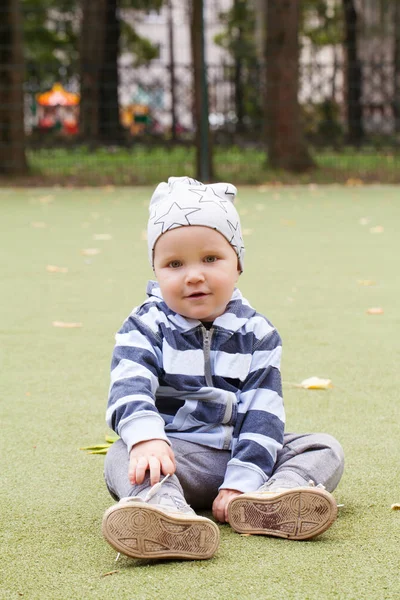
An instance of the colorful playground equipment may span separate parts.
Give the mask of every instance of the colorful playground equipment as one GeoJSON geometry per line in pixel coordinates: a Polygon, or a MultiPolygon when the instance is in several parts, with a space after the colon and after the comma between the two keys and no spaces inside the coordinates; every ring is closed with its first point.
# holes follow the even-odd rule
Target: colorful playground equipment
{"type": "Polygon", "coordinates": [[[72,93],[65,90],[61,84],[55,83],[51,90],[36,95],[36,99],[38,112],[38,126],[39,130],[49,131],[59,131],[67,135],[73,135],[78,133],[79,106],[80,98],[79,94],[72,93]]]}

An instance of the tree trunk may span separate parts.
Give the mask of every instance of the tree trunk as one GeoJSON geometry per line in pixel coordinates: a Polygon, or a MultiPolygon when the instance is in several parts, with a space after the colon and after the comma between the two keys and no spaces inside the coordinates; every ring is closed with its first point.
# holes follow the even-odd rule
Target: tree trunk
{"type": "Polygon", "coordinates": [[[90,0],[83,0],[82,21],[80,39],[80,81],[81,89],[80,112],[80,122],[79,126],[80,136],[86,141],[93,142],[98,141],[100,134],[100,75],[104,58],[104,47],[106,20],[106,0],[98,0],[94,2],[90,0]]]}
{"type": "Polygon", "coordinates": [[[120,26],[117,16],[116,0],[83,0],[83,8],[80,45],[81,100],[80,105],[80,134],[82,139],[91,143],[102,142],[115,143],[120,141],[122,133],[119,118],[118,87],[118,63],[120,26]]]}
{"type": "Polygon", "coordinates": [[[9,175],[23,174],[28,171],[25,152],[24,114],[24,94],[23,90],[24,74],[24,66],[21,11],[19,0],[3,0],[2,7],[2,18],[0,24],[0,151],[0,172],[9,175]]]}
{"type": "Polygon", "coordinates": [[[213,179],[213,168],[212,153],[208,117],[208,99],[207,76],[204,57],[204,34],[203,11],[203,0],[192,0],[191,7],[191,41],[193,73],[194,103],[193,111],[194,115],[196,154],[196,177],[206,182],[213,179]]]}
{"type": "Polygon", "coordinates": [[[347,66],[346,75],[347,103],[347,115],[348,141],[353,144],[360,144],[364,136],[361,99],[362,89],[362,73],[361,64],[358,56],[357,41],[357,22],[358,18],[354,0],[343,0],[344,15],[345,23],[345,38],[344,43],[347,66]]]}
{"type": "Polygon", "coordinates": [[[301,4],[298,0],[268,0],[267,9],[266,68],[265,132],[270,167],[280,168],[292,171],[301,172],[311,168],[314,164],[304,140],[298,96],[299,34],[299,24],[301,4]]]}
{"type": "Polygon", "coordinates": [[[103,63],[100,75],[100,136],[102,141],[108,143],[121,143],[123,139],[123,130],[120,123],[119,110],[119,99],[118,95],[119,81],[118,64],[120,33],[120,21],[117,14],[118,0],[107,0],[106,15],[106,27],[104,45],[103,63]]]}
{"type": "Polygon", "coordinates": [[[394,91],[393,108],[395,120],[395,130],[397,134],[400,133],[400,6],[398,2],[396,2],[394,8],[394,61],[393,59],[394,67],[394,91]]]}

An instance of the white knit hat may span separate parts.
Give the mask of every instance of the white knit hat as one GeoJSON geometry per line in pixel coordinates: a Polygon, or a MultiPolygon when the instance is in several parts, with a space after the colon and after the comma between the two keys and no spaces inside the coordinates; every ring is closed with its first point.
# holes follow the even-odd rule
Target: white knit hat
{"type": "Polygon", "coordinates": [[[159,237],[168,230],[183,226],[197,225],[206,226],[218,231],[225,237],[237,254],[240,268],[243,272],[244,247],[239,216],[234,206],[236,187],[228,183],[218,183],[206,185],[194,179],[187,177],[170,177],[167,183],[163,182],[158,185],[154,192],[150,202],[150,214],[147,232],[149,259],[152,265],[154,248],[159,237]]]}

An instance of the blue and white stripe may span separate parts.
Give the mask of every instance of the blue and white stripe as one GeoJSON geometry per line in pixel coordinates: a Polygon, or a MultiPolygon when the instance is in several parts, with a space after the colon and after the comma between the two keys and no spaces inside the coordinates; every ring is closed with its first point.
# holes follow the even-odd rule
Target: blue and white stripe
{"type": "Polygon", "coordinates": [[[208,356],[203,347],[204,326],[198,321],[185,318],[171,311],[164,302],[157,284],[150,281],[148,288],[148,299],[140,306],[134,309],[117,334],[112,362],[110,392],[106,418],[108,425],[121,436],[129,450],[136,443],[149,439],[165,439],[175,437],[219,449],[230,449],[232,454],[222,487],[244,491],[255,490],[270,477],[279,450],[282,446],[285,420],[280,376],[281,340],[276,330],[266,318],[255,311],[236,288],[224,314],[214,321],[211,331],[211,348],[208,356]]]}

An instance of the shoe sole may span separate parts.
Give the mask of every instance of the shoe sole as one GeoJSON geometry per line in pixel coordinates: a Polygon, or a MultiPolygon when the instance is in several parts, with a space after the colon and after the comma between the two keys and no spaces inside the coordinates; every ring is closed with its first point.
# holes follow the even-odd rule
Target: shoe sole
{"type": "Polygon", "coordinates": [[[233,529],[240,533],[267,535],[295,540],[305,540],[315,537],[328,529],[337,517],[337,506],[331,495],[322,489],[293,489],[276,494],[272,496],[260,494],[247,494],[238,497],[231,501],[228,508],[229,523],[233,529]]]}
{"type": "Polygon", "coordinates": [[[106,511],[102,524],[102,532],[105,538],[114,549],[132,558],[155,559],[170,559],[177,558],[182,559],[201,560],[211,558],[217,550],[219,542],[219,530],[216,524],[205,517],[167,514],[150,505],[136,506],[122,505],[115,505],[106,511]]]}

